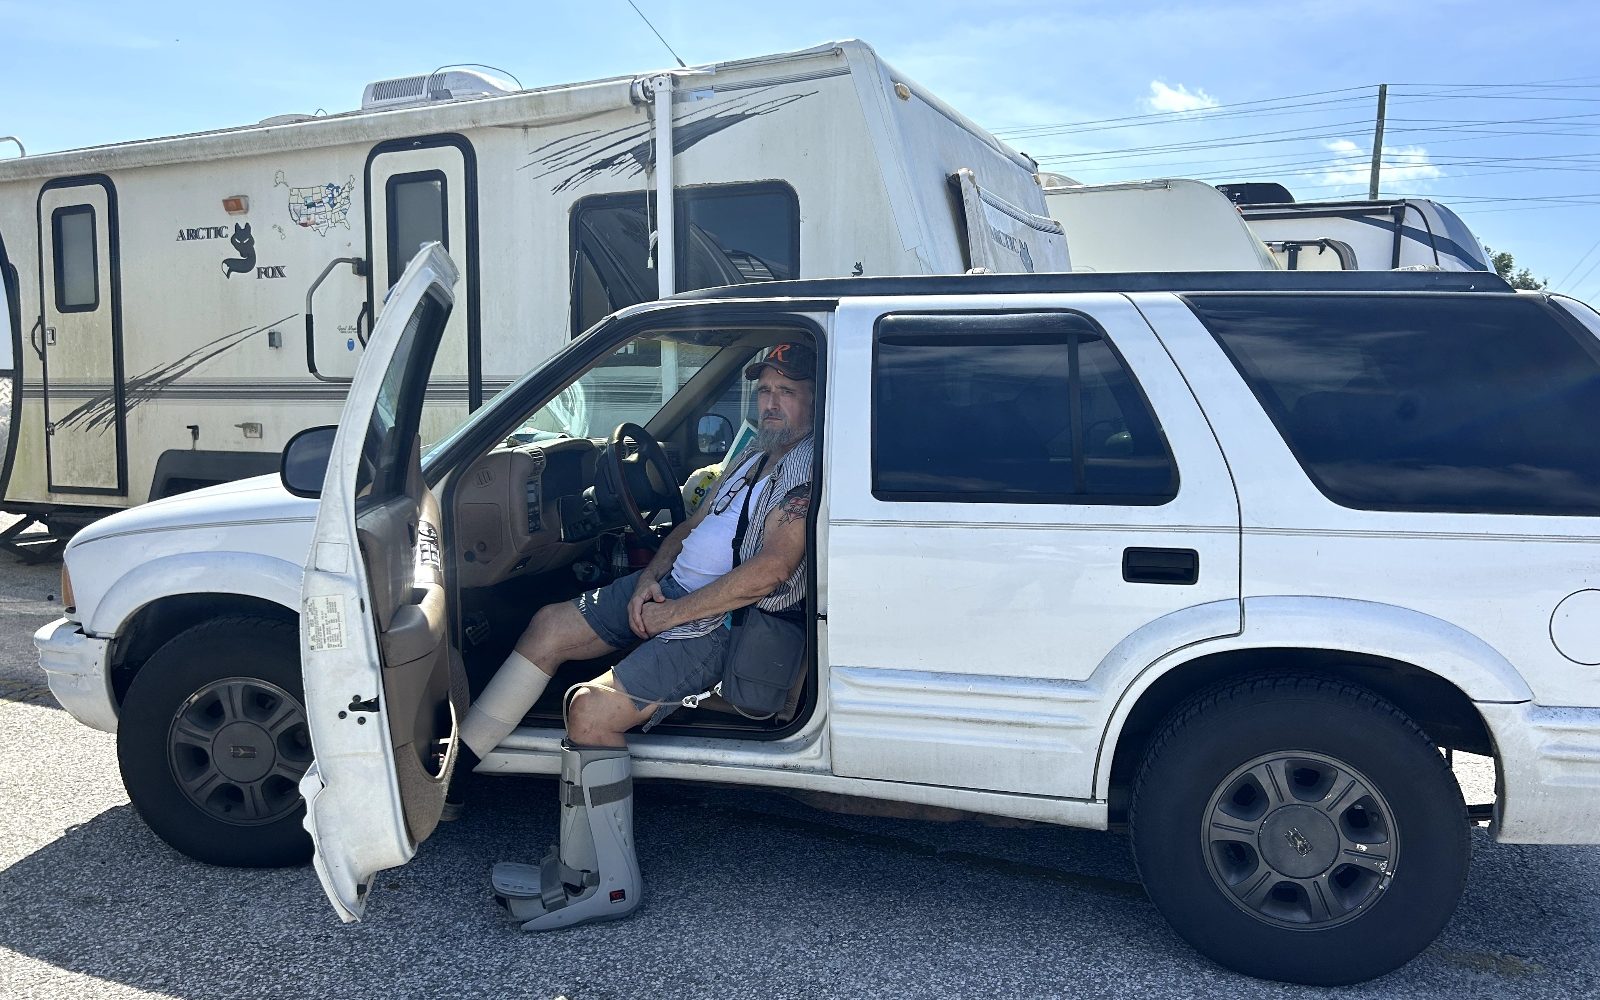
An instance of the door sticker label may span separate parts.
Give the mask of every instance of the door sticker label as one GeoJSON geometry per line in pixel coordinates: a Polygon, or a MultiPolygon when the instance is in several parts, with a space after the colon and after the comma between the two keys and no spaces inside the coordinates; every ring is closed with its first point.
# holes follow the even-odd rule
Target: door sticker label
{"type": "Polygon", "coordinates": [[[340,595],[314,596],[305,601],[303,613],[309,650],[316,651],[343,649],[345,645],[345,617],[344,598],[340,595]]]}

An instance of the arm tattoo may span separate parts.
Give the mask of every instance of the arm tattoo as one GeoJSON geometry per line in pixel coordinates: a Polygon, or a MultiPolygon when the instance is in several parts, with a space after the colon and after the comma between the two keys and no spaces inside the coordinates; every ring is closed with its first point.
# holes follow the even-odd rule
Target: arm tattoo
{"type": "Polygon", "coordinates": [[[806,495],[795,495],[786,500],[779,509],[779,517],[777,525],[782,526],[797,520],[802,520],[808,515],[810,504],[810,498],[806,495]]]}

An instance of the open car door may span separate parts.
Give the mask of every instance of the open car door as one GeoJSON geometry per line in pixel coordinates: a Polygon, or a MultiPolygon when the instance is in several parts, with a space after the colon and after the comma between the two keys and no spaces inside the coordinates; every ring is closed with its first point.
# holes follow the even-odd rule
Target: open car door
{"type": "Polygon", "coordinates": [[[308,806],[305,824],[314,841],[316,871],[334,908],[345,922],[361,919],[374,874],[406,863],[438,823],[455,755],[457,715],[464,710],[465,683],[451,680],[459,662],[452,650],[446,600],[439,560],[437,504],[421,475],[418,429],[430,369],[450,313],[458,271],[441,246],[432,243],[414,258],[392,290],[357,370],[331,450],[302,587],[301,650],[307,712],[315,759],[299,786],[308,806]]]}

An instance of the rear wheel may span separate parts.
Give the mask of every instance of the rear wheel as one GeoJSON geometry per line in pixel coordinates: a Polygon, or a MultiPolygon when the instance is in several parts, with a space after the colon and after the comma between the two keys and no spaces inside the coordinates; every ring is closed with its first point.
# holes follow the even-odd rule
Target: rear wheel
{"type": "Polygon", "coordinates": [[[1402,966],[1430,943],[1449,920],[1462,892],[1469,856],[1468,824],[1459,788],[1437,748],[1405,714],[1365,689],[1323,678],[1291,676],[1237,682],[1204,693],[1174,712],[1157,736],[1138,777],[1130,822],[1136,860],[1149,895],[1175,930],[1200,952],[1235,971],[1266,978],[1320,986],[1361,982],[1402,966]]]}
{"type": "Polygon", "coordinates": [[[123,701],[118,730],[118,754],[123,781],[134,806],[150,828],[173,848],[202,862],[233,867],[273,867],[304,863],[311,857],[311,842],[302,825],[304,807],[297,784],[313,759],[300,676],[298,630],[295,622],[253,617],[216,619],[190,628],[161,647],[140,670],[123,701]]]}

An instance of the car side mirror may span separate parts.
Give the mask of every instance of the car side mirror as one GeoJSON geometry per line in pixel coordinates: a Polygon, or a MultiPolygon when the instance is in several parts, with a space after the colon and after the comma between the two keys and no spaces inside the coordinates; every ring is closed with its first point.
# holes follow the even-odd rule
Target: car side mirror
{"type": "Polygon", "coordinates": [[[337,424],[310,428],[300,431],[289,440],[282,452],[280,466],[280,479],[286,490],[297,496],[309,498],[320,497],[335,437],[338,429],[337,424]]]}
{"type": "Polygon", "coordinates": [[[717,414],[706,414],[701,417],[697,425],[697,449],[702,454],[724,454],[731,444],[733,431],[732,423],[724,416],[717,414]]]}

